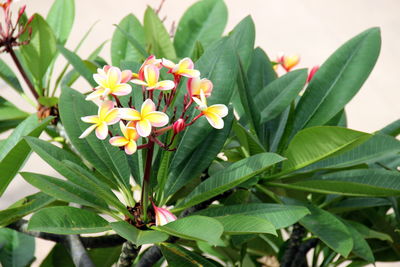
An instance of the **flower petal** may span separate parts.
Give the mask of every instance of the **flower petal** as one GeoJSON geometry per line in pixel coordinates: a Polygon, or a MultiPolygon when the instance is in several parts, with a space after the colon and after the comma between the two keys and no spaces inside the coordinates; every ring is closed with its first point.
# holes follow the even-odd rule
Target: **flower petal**
{"type": "Polygon", "coordinates": [[[200,76],[200,72],[198,70],[190,69],[182,69],[184,70],[179,70],[178,73],[179,74],[182,76],[188,77],[191,78],[198,77],[200,76]]]}
{"type": "Polygon", "coordinates": [[[99,74],[95,74],[94,73],[93,78],[97,84],[101,86],[102,87],[107,87],[107,85],[106,81],[107,81],[105,76],[99,74]]]}
{"type": "Polygon", "coordinates": [[[90,101],[88,100],[93,100],[99,97],[104,95],[105,91],[105,89],[104,88],[100,88],[87,95],[85,99],[85,100],[90,101]]]}
{"type": "Polygon", "coordinates": [[[136,127],[138,134],[143,137],[146,137],[150,135],[152,128],[150,121],[146,119],[144,119],[137,122],[136,127]]]}
{"type": "Polygon", "coordinates": [[[131,155],[135,153],[137,149],[137,145],[135,141],[130,140],[125,146],[124,149],[125,149],[125,153],[129,155],[131,155]]]}
{"type": "Polygon", "coordinates": [[[175,87],[175,83],[173,81],[169,80],[164,80],[159,82],[154,85],[154,89],[163,90],[170,90],[174,88],[175,87]]]}
{"type": "Polygon", "coordinates": [[[81,117],[81,120],[84,122],[88,123],[92,123],[97,124],[99,121],[99,117],[96,115],[93,115],[89,116],[81,117]]]}
{"type": "Polygon", "coordinates": [[[115,67],[112,67],[108,70],[107,75],[107,82],[108,86],[112,88],[113,87],[117,84],[119,84],[121,80],[121,72],[119,68],[115,67]]]}
{"type": "Polygon", "coordinates": [[[81,139],[82,139],[88,136],[97,126],[98,125],[92,125],[86,129],[79,137],[81,139]]]}
{"type": "Polygon", "coordinates": [[[159,76],[159,70],[156,66],[152,65],[146,65],[144,68],[144,76],[147,83],[149,87],[153,86],[158,82],[159,76]]]}
{"type": "Polygon", "coordinates": [[[124,146],[129,143],[129,140],[124,137],[120,136],[114,136],[116,137],[112,137],[109,141],[112,146],[116,146],[121,147],[119,146],[124,146]]]}
{"type": "Polygon", "coordinates": [[[104,121],[106,117],[108,112],[112,109],[114,108],[114,103],[112,101],[108,100],[109,101],[105,101],[100,105],[98,113],[98,116],[101,121],[104,121]]]}
{"type": "Polygon", "coordinates": [[[155,111],[156,109],[156,107],[154,103],[151,99],[146,99],[143,103],[141,107],[141,116],[144,117],[149,113],[155,111]]]}
{"type": "Polygon", "coordinates": [[[156,111],[152,111],[154,112],[148,113],[145,117],[145,119],[149,120],[152,126],[157,127],[161,127],[165,125],[169,122],[169,118],[165,113],[156,111]]]}
{"type": "Polygon", "coordinates": [[[163,58],[162,61],[162,66],[166,67],[164,68],[172,69],[174,68],[176,64],[171,61],[167,59],[163,58]]]}
{"type": "Polygon", "coordinates": [[[112,94],[118,96],[123,96],[128,94],[131,93],[132,89],[131,85],[127,84],[119,84],[115,86],[112,91],[112,94]]]}
{"type": "Polygon", "coordinates": [[[200,99],[196,97],[192,97],[192,98],[197,105],[199,106],[200,110],[203,110],[207,108],[207,107],[200,99]]]}
{"type": "Polygon", "coordinates": [[[208,107],[206,111],[209,112],[215,113],[217,115],[222,118],[228,115],[228,109],[225,105],[221,104],[216,104],[209,107],[208,107]]]}
{"type": "Polygon", "coordinates": [[[213,84],[210,80],[203,78],[202,80],[201,78],[200,85],[200,90],[204,90],[203,91],[206,97],[209,97],[211,95],[213,88],[213,84]]]}
{"type": "Polygon", "coordinates": [[[125,70],[121,72],[121,79],[120,83],[125,83],[129,82],[132,78],[132,71],[128,70],[125,70]]]}
{"type": "Polygon", "coordinates": [[[192,69],[194,68],[194,64],[192,60],[190,58],[186,57],[187,58],[183,58],[178,64],[179,66],[179,70],[192,69]]]}
{"type": "Polygon", "coordinates": [[[133,140],[135,141],[140,137],[138,133],[137,132],[136,128],[132,127],[127,127],[126,129],[127,137],[129,140],[133,140]]]}
{"type": "Polygon", "coordinates": [[[103,140],[107,138],[108,134],[108,127],[106,123],[104,122],[102,122],[102,123],[98,125],[95,132],[98,139],[103,140]]]}
{"type": "Polygon", "coordinates": [[[139,79],[135,79],[131,80],[131,82],[138,85],[147,86],[147,83],[146,82],[139,79]]]}
{"type": "Polygon", "coordinates": [[[203,111],[204,114],[208,121],[211,125],[213,127],[217,129],[222,129],[224,126],[224,122],[221,117],[216,114],[212,112],[207,112],[203,111]]]}
{"type": "Polygon", "coordinates": [[[104,120],[107,124],[108,125],[112,125],[116,123],[120,120],[119,114],[119,110],[116,108],[112,109],[106,114],[104,120]]]}
{"type": "Polygon", "coordinates": [[[141,118],[141,114],[137,110],[130,108],[119,108],[119,117],[124,120],[131,120],[129,121],[140,120],[141,118]]]}

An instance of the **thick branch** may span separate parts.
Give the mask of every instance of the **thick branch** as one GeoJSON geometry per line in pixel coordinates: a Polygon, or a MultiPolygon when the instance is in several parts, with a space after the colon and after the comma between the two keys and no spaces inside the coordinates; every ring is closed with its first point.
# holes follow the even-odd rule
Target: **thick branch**
{"type": "Polygon", "coordinates": [[[291,264],[291,266],[296,267],[304,266],[308,266],[307,264],[307,260],[306,256],[309,250],[310,250],[315,247],[318,243],[318,239],[316,238],[312,238],[314,239],[310,239],[302,243],[299,247],[296,255],[293,260],[291,264]]]}
{"type": "Polygon", "coordinates": [[[300,224],[297,223],[293,225],[293,229],[290,237],[288,243],[287,247],[283,256],[281,260],[281,267],[291,267],[293,262],[293,260],[297,253],[301,244],[302,240],[306,233],[305,228],[300,225],[300,224]]]}
{"type": "Polygon", "coordinates": [[[128,241],[127,241],[123,244],[121,254],[118,261],[117,266],[118,267],[128,267],[132,266],[132,262],[134,261],[137,256],[140,249],[140,245],[139,247],[135,246],[132,242],[128,241]]]}
{"type": "Polygon", "coordinates": [[[88,254],[79,237],[79,235],[66,235],[64,244],[67,249],[68,250],[75,265],[75,266],[80,267],[95,267],[94,263],[93,263],[88,254]]]}

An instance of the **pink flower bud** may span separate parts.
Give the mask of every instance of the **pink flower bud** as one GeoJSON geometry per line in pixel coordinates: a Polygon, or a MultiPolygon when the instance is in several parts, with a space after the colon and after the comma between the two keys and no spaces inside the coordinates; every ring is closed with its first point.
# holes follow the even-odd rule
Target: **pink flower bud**
{"type": "Polygon", "coordinates": [[[26,5],[23,5],[19,10],[18,18],[19,17],[21,17],[25,11],[26,7],[26,5]]]}
{"type": "Polygon", "coordinates": [[[178,120],[174,122],[173,126],[173,130],[175,134],[177,134],[185,129],[186,125],[185,126],[185,121],[181,118],[179,119],[178,120]]]}
{"type": "Polygon", "coordinates": [[[161,208],[157,207],[153,202],[153,208],[155,212],[156,224],[156,226],[161,226],[173,221],[174,221],[178,218],[176,216],[166,209],[165,208],[161,208]]]}
{"type": "Polygon", "coordinates": [[[307,83],[310,82],[316,72],[318,71],[319,67],[318,65],[314,66],[310,71],[307,79],[307,83]]]}
{"type": "Polygon", "coordinates": [[[28,25],[33,21],[34,17],[34,15],[32,15],[28,20],[26,25],[28,25]]]}

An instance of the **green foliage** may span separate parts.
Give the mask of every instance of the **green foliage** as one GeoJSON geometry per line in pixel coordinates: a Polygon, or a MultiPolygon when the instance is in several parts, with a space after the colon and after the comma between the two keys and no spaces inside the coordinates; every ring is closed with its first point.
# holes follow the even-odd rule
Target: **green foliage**
{"type": "Polygon", "coordinates": [[[110,223],[110,225],[114,231],[115,231],[121,236],[135,244],[136,246],[140,246],[144,244],[150,244],[162,242],[168,239],[168,235],[162,232],[150,230],[142,231],[133,226],[128,223],[123,221],[115,222],[110,223]]]}
{"type": "Polygon", "coordinates": [[[24,267],[29,265],[34,260],[35,242],[34,238],[10,229],[1,228],[0,231],[0,263],[5,267],[24,267]]]}
{"type": "Polygon", "coordinates": [[[75,0],[55,0],[47,16],[46,20],[53,31],[57,39],[58,43],[65,44],[71,31],[73,25],[75,13],[75,0]]]}

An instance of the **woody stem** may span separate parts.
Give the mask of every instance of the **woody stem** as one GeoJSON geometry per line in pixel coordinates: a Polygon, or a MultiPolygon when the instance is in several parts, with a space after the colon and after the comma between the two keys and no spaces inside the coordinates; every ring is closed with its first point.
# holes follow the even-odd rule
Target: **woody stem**
{"type": "Polygon", "coordinates": [[[141,196],[141,200],[140,205],[141,203],[142,218],[145,223],[147,220],[147,210],[149,203],[149,190],[151,173],[152,161],[154,149],[154,142],[151,140],[149,140],[145,166],[141,196]]]}

